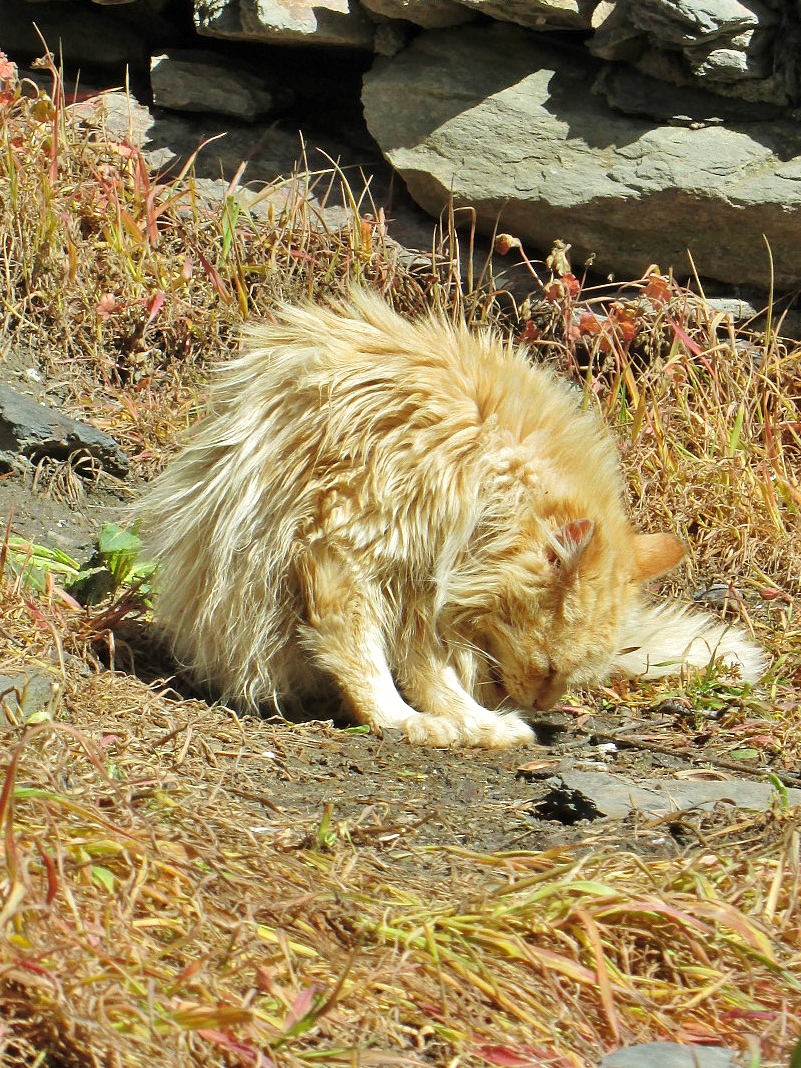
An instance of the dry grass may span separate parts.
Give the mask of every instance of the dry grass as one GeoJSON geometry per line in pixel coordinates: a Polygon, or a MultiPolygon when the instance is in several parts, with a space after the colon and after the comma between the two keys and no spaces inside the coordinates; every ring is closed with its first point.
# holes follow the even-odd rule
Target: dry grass
{"type": "MultiPolygon", "coordinates": [[[[750,1050],[756,1064],[785,1064],[796,1035],[801,982],[798,814],[781,806],[758,818],[696,821],[698,848],[665,856],[646,847],[665,830],[652,826],[545,852],[485,855],[428,850],[389,834],[361,842],[341,824],[299,825],[260,796],[232,789],[232,769],[263,764],[287,747],[313,747],[325,727],[237,721],[225,712],[101,668],[94,658],[132,606],[130,594],[86,610],[59,591],[57,575],[37,593],[10,572],[5,541],[0,633],[4,674],[37,667],[57,683],[51,702],[26,724],[11,689],[3,696],[5,767],[0,805],[0,1060],[7,1065],[282,1065],[335,1064],[550,1065],[581,1068],[617,1044],[663,1038],[750,1050]]],[[[696,295],[655,270],[627,287],[586,288],[572,273],[564,250],[532,270],[532,297],[521,305],[496,288],[489,270],[474,282],[446,218],[429,257],[409,264],[387,235],[381,209],[351,188],[341,172],[299,173],[259,193],[265,216],[235,182],[216,206],[199,197],[190,170],[169,184],[149,174],[138,151],[67,109],[55,70],[50,97],[19,84],[0,55],[0,248],[5,342],[35,347],[74,408],[117,436],[144,474],[162,465],[202,398],[206,372],[245,315],[266,314],[277,300],[341,291],[354,280],[376,286],[406,312],[430,306],[509,326],[576,378],[618,432],[639,523],[679,530],[695,548],[685,580],[689,589],[717,582],[729,611],[747,620],[777,656],[765,686],[750,692],[710,676],[682,681],[674,692],[691,710],[719,712],[716,727],[756,754],[751,767],[793,771],[800,757],[801,632],[794,615],[801,572],[801,352],[769,325],[760,333],[738,332],[696,295]],[[340,193],[348,212],[343,227],[327,226],[318,205],[340,193]]],[[[608,707],[651,707],[669,691],[632,685],[595,696],[608,707]]]]}
{"type": "Polygon", "coordinates": [[[780,1063],[797,1025],[793,1007],[801,993],[801,927],[798,908],[799,840],[797,817],[779,805],[768,815],[696,824],[701,848],[670,856],[642,856],[640,850],[665,831],[654,825],[620,838],[608,831],[589,848],[489,855],[427,849],[390,833],[361,840],[344,825],[299,826],[263,797],[233,788],[235,768],[273,765],[278,775],[286,747],[316,746],[321,728],[237,720],[200,702],[180,702],[125,675],[80,674],[68,667],[83,643],[80,613],[41,601],[34,610],[19,594],[3,621],[29,640],[26,660],[48,665],[53,633],[60,634],[64,671],[51,722],[4,730],[9,757],[0,807],[4,843],[2,1005],[5,1024],[3,1063],[170,1065],[430,1064],[583,1066],[612,1044],[657,1038],[740,1045],[750,1033],[764,1064],[780,1063]]]}

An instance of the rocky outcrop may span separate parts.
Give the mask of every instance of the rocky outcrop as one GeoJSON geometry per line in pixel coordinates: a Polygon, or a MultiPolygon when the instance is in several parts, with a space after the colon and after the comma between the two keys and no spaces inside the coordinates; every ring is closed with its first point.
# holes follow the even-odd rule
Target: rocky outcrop
{"type": "MultiPolygon", "coordinates": [[[[293,137],[305,106],[317,128],[326,122],[335,131],[344,94],[358,95],[355,76],[371,66],[362,95],[368,124],[385,157],[403,176],[417,202],[437,214],[453,194],[458,204],[475,206],[481,226],[490,231],[501,211],[504,226],[541,253],[559,236],[605,270],[628,276],[653,262],[683,270],[690,248],[699,272],[726,282],[765,285],[769,267],[762,234],[770,241],[779,286],[801,285],[801,266],[796,264],[801,173],[801,2],[786,0],[190,0],[195,30],[174,21],[178,7],[167,0],[85,0],[0,0],[0,48],[36,55],[42,50],[32,22],[86,74],[87,65],[108,63],[116,85],[127,65],[136,95],[164,109],[210,113],[253,123],[282,116],[295,93],[290,123],[293,137]],[[322,56],[340,56],[339,76],[329,69],[322,56]],[[319,46],[310,60],[300,54],[301,45],[319,46]]],[[[273,126],[266,131],[232,131],[231,144],[244,143],[243,157],[253,158],[249,144],[274,139],[273,126]]]]}
{"type": "Polygon", "coordinates": [[[563,49],[512,27],[496,25],[479,29],[468,27],[423,35],[396,58],[378,64],[366,78],[363,99],[369,129],[418,202],[435,215],[449,202],[473,206],[487,232],[497,224],[539,249],[548,249],[556,237],[572,242],[576,260],[594,255],[599,269],[635,277],[652,262],[684,269],[689,247],[699,273],[737,284],[766,285],[769,264],[762,234],[770,241],[778,284],[791,287],[799,278],[797,250],[801,236],[801,126],[787,118],[749,123],[661,125],[641,116],[621,114],[593,91],[600,67],[576,50],[563,49]]]}

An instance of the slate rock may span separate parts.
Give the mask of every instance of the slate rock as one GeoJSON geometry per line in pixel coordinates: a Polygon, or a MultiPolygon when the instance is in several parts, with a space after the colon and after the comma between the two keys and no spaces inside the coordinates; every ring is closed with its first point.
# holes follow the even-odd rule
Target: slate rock
{"type": "Polygon", "coordinates": [[[557,237],[573,244],[573,263],[580,266],[592,253],[597,270],[631,278],[640,275],[651,263],[689,275],[688,247],[700,274],[724,282],[766,288],[768,281],[768,260],[763,234],[771,245],[777,287],[791,289],[801,282],[801,125],[785,118],[696,128],[661,125],[637,116],[620,114],[590,92],[599,72],[599,61],[519,28],[497,24],[425,32],[394,58],[377,62],[365,78],[363,101],[367,126],[417,202],[435,217],[449,204],[476,208],[479,229],[490,234],[499,222],[533,251],[548,252],[557,237]]]}
{"type": "Polygon", "coordinates": [[[559,29],[584,29],[590,26],[592,12],[597,0],[459,0],[460,3],[488,16],[538,30],[559,29]]]}
{"type": "MultiPolygon", "coordinates": [[[[542,816],[570,825],[581,819],[623,818],[636,810],[649,817],[656,818],[686,809],[711,809],[720,802],[730,801],[740,809],[750,811],[768,810],[777,794],[770,784],[738,779],[720,780],[653,779],[646,785],[628,781],[620,776],[602,772],[565,771],[547,781],[551,791],[538,807],[542,816]]],[[[787,789],[787,801],[792,806],[801,805],[801,789],[787,789]]]]}
{"type": "Polygon", "coordinates": [[[299,43],[372,49],[375,28],[356,0],[195,0],[195,25],[199,33],[217,37],[278,43],[299,43]]]}
{"type": "Polygon", "coordinates": [[[426,28],[438,28],[457,25],[472,20],[476,13],[465,9],[457,0],[361,0],[363,7],[373,14],[392,19],[401,19],[426,28]]]}
{"type": "Polygon", "coordinates": [[[67,460],[72,453],[81,452],[94,458],[104,470],[117,477],[124,478],[130,468],[126,455],[112,437],[82,422],[70,418],[4,386],[0,386],[0,463],[12,466],[20,456],[36,463],[45,456],[58,460],[67,460]]]}
{"type": "Polygon", "coordinates": [[[224,56],[209,51],[174,49],[151,58],[151,84],[154,105],[179,111],[224,114],[249,122],[273,110],[277,100],[262,78],[239,66],[229,63],[224,56]]]}
{"type": "Polygon", "coordinates": [[[621,64],[608,64],[603,69],[593,85],[592,92],[603,96],[611,107],[625,114],[648,117],[669,125],[699,126],[704,125],[718,125],[777,118],[783,113],[778,105],[723,97],[705,90],[689,86],[671,86],[668,92],[664,82],[621,64]]]}
{"type": "Polygon", "coordinates": [[[691,45],[701,41],[715,41],[777,23],[777,16],[759,0],[749,0],[747,5],[736,0],[637,0],[628,6],[633,23],[640,28],[654,34],[663,44],[691,45]]]}
{"type": "Polygon", "coordinates": [[[737,1068],[741,1063],[735,1054],[721,1047],[703,1046],[684,1046],[669,1042],[655,1042],[634,1045],[620,1049],[604,1057],[601,1061],[600,1068],[737,1068]]]}

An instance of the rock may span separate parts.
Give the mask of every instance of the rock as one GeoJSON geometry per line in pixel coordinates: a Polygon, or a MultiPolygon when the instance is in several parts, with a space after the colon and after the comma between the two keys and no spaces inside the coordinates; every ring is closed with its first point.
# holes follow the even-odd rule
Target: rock
{"type": "Polygon", "coordinates": [[[672,125],[694,126],[756,121],[780,117],[783,109],[768,103],[760,103],[723,97],[715,93],[688,86],[674,86],[667,89],[664,82],[621,64],[605,64],[593,86],[591,92],[603,95],[611,107],[625,114],[644,116],[672,125]]]}
{"type": "Polygon", "coordinates": [[[647,35],[638,30],[629,20],[625,0],[602,0],[593,12],[591,22],[595,33],[588,43],[588,48],[592,54],[604,59],[631,62],[641,56],[647,45],[647,35]]]}
{"type": "Polygon", "coordinates": [[[31,666],[15,676],[0,674],[0,710],[2,714],[2,721],[15,725],[37,721],[43,718],[52,718],[60,695],[60,686],[55,677],[31,666]]]}
{"type": "Polygon", "coordinates": [[[379,21],[376,25],[374,39],[374,53],[379,56],[393,56],[404,48],[408,39],[408,35],[405,29],[409,24],[400,20],[388,20],[383,22],[379,21]]]}
{"type": "Polygon", "coordinates": [[[737,0],[637,0],[627,5],[630,19],[634,25],[655,37],[664,45],[692,46],[700,41],[719,41],[724,38],[731,38],[756,30],[761,26],[776,25],[776,14],[758,0],[750,0],[747,6],[737,0]]]}
{"type": "Polygon", "coordinates": [[[231,64],[218,54],[196,50],[172,50],[151,59],[151,81],[154,103],[158,106],[180,111],[224,114],[249,122],[273,110],[276,98],[267,88],[262,78],[246,70],[231,64]]]}
{"type": "Polygon", "coordinates": [[[637,117],[617,114],[591,92],[600,64],[579,52],[550,42],[548,47],[520,28],[498,25],[425,32],[391,60],[379,61],[365,78],[363,101],[368,128],[419,204],[436,217],[453,197],[454,205],[475,207],[479,228],[490,233],[501,217],[502,228],[540,251],[547,251],[557,237],[572,243],[576,265],[594,254],[596,269],[635,278],[653,262],[681,273],[688,268],[688,248],[701,275],[727,282],[765,288],[769,277],[763,233],[771,244],[777,286],[791,289],[801,281],[797,250],[801,236],[801,127],[787,118],[694,129],[655,124],[637,117]]]}
{"type": "Polygon", "coordinates": [[[590,27],[592,11],[596,5],[596,0],[458,0],[461,4],[474,9],[483,15],[538,30],[555,29],[585,29],[590,27]]]}
{"type": "Polygon", "coordinates": [[[197,0],[195,7],[195,24],[199,34],[244,40],[304,43],[308,45],[321,45],[373,49],[374,26],[355,0],[197,0]]]}
{"type": "MultiPolygon", "coordinates": [[[[581,819],[624,818],[636,810],[650,818],[657,818],[686,809],[710,809],[722,801],[729,801],[740,809],[754,811],[768,810],[777,794],[771,785],[747,780],[704,780],[656,779],[647,786],[638,785],[621,777],[604,772],[565,771],[549,780],[550,792],[538,807],[545,818],[557,819],[569,825],[581,819]]],[[[788,801],[791,806],[801,805],[801,789],[788,789],[788,801]]]]}
{"type": "Polygon", "coordinates": [[[670,1042],[655,1042],[635,1045],[623,1048],[603,1057],[600,1068],[738,1068],[740,1061],[736,1054],[721,1047],[703,1046],[699,1045],[685,1046],[670,1042]]]}
{"type": "MultiPolygon", "coordinates": [[[[679,82],[687,81],[705,85],[724,94],[786,106],[791,99],[784,73],[774,74],[781,15],[759,0],[745,4],[732,0],[619,0],[598,21],[597,39],[590,42],[590,51],[604,58],[633,60],[646,73],[661,76],[665,69],[665,55],[677,57],[676,77],[679,82]],[[632,41],[636,41],[640,54],[634,55],[632,41]]],[[[782,63],[788,75],[798,64],[788,56],[782,63]]]]}
{"type": "Polygon", "coordinates": [[[4,386],[0,386],[0,463],[13,466],[21,456],[35,463],[45,456],[65,461],[74,453],[89,454],[107,471],[117,477],[123,477],[128,473],[129,465],[126,455],[110,436],[84,423],[72,419],[4,386]]]}
{"type": "Polygon", "coordinates": [[[390,19],[402,19],[426,28],[439,28],[457,25],[475,19],[475,13],[467,10],[456,0],[361,0],[362,6],[370,12],[390,19]]]}

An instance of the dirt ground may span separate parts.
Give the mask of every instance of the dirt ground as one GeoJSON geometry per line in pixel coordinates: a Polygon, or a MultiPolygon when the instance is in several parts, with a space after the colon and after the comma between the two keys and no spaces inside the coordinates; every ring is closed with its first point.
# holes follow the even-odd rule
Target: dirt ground
{"type": "MultiPolygon", "coordinates": [[[[425,846],[448,845],[479,852],[531,851],[623,834],[631,850],[661,850],[666,839],[608,819],[594,820],[595,812],[554,803],[553,777],[566,770],[607,771],[632,784],[646,784],[655,778],[704,774],[727,779],[738,765],[726,757],[732,740],[713,720],[699,725],[681,702],[668,698],[651,709],[604,714],[602,696],[579,698],[541,717],[535,725],[539,744],[504,752],[478,750],[454,752],[411,746],[395,731],[380,739],[357,728],[324,720],[301,725],[251,718],[246,722],[247,754],[234,757],[224,748],[217,756],[226,791],[254,803],[276,835],[296,845],[329,823],[368,845],[399,841],[425,846]]],[[[117,521],[137,489],[108,479],[67,493],[57,479],[41,476],[34,486],[32,473],[11,472],[0,478],[0,519],[4,524],[13,508],[12,531],[42,545],[60,547],[81,561],[88,559],[103,520],[117,521]]],[[[190,684],[159,649],[153,629],[145,625],[136,631],[130,670],[152,686],[159,678],[175,695],[175,727],[186,725],[188,706],[182,699],[197,697],[190,684]]],[[[2,377],[16,389],[24,389],[18,374],[7,369],[2,377]]],[[[118,666],[129,657],[119,652],[118,666]]],[[[764,767],[757,777],[764,782],[764,767]]]]}

